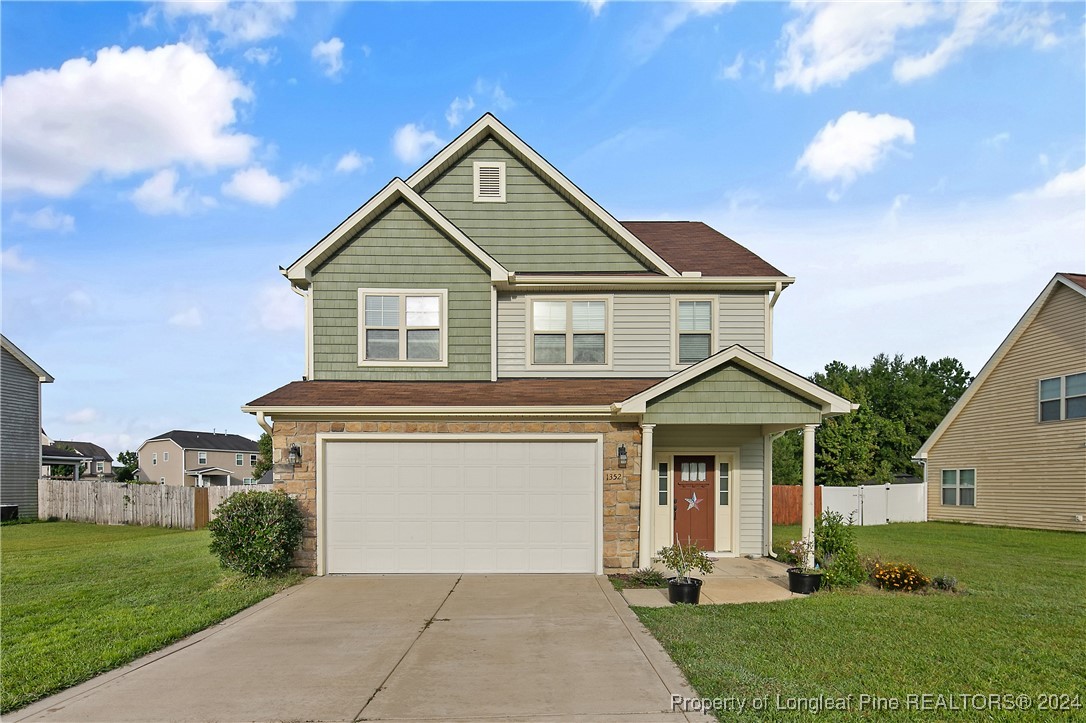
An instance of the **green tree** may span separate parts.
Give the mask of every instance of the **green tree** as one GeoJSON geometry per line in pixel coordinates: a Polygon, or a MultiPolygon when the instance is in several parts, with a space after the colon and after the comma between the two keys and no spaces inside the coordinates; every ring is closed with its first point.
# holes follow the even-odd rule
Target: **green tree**
{"type": "Polygon", "coordinates": [[[773,442],[773,484],[784,485],[799,485],[802,481],[802,433],[798,430],[792,430],[784,433],[773,442]]]}
{"type": "Polygon", "coordinates": [[[114,466],[115,477],[118,482],[130,482],[135,481],[139,464],[138,459],[138,453],[131,451],[124,451],[119,454],[117,460],[118,464],[114,466]]]}
{"type": "MultiPolygon", "coordinates": [[[[50,472],[53,477],[66,478],[74,478],[74,465],[68,465],[58,464],[51,466],[50,472]]],[[[79,464],[79,473],[81,477],[87,472],[88,467],[86,463],[79,464]]],[[[58,449],[76,452],[68,445],[59,444],[55,445],[58,449]]]]}
{"type": "Polygon", "coordinates": [[[273,451],[272,438],[267,432],[263,432],[258,441],[259,450],[257,462],[253,470],[253,474],[254,480],[259,480],[266,472],[272,468],[272,455],[273,451]]]}

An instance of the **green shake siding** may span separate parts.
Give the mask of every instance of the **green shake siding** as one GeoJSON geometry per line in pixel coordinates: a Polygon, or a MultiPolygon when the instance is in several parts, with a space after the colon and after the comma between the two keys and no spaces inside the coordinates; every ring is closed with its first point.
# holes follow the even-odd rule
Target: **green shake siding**
{"type": "Polygon", "coordinates": [[[430,184],[421,195],[507,269],[517,272],[642,272],[647,268],[531,170],[524,165],[492,138],[488,137],[430,184]],[[504,161],[506,165],[506,203],[477,203],[473,201],[473,165],[474,161],[504,161]]]}
{"type": "Polygon", "coordinates": [[[736,364],[728,364],[670,392],[648,405],[644,418],[645,423],[668,424],[759,424],[820,423],[820,407],[788,390],[773,384],[736,364]]]}
{"type": "Polygon", "coordinates": [[[402,202],[391,207],[313,273],[313,300],[314,378],[320,380],[490,380],[490,287],[489,274],[413,209],[402,202]],[[358,288],[448,289],[448,367],[358,367],[358,288]]]}

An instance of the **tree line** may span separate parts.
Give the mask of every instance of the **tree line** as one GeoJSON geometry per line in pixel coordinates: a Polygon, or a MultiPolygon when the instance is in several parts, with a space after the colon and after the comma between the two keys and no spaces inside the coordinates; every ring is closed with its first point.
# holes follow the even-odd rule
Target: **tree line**
{"type": "MultiPolygon", "coordinates": [[[[871,482],[884,483],[892,481],[894,474],[921,475],[923,470],[911,458],[971,383],[972,378],[957,359],[947,357],[930,363],[923,355],[906,361],[902,355],[891,357],[880,353],[867,367],[850,366],[835,360],[811,377],[811,381],[861,406],[854,413],[825,420],[816,431],[815,477],[817,485],[846,486],[871,482]]],[[[802,473],[802,432],[794,429],[776,439],[773,448],[773,484],[800,484],[802,473]]]]}

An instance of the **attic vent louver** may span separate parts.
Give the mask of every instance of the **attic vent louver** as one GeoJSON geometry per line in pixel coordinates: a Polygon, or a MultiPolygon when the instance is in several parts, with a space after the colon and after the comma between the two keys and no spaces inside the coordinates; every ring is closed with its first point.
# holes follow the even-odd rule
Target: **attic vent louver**
{"type": "Polygon", "coordinates": [[[506,202],[506,171],[505,162],[473,162],[473,196],[475,202],[506,202]]]}

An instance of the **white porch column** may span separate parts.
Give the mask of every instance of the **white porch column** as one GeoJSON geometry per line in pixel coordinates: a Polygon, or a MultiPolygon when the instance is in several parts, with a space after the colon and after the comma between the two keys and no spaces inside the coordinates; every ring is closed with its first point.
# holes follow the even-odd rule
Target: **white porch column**
{"type": "Polygon", "coordinates": [[[651,520],[652,520],[654,492],[653,481],[653,431],[656,424],[642,424],[641,463],[641,479],[638,568],[650,567],[652,554],[651,520]]]}
{"type": "Polygon", "coordinates": [[[197,474],[198,477],[196,485],[198,487],[202,487],[203,485],[203,478],[202,474],[197,474]]]}
{"type": "Polygon", "coordinates": [[[813,546],[805,565],[811,567],[814,563],[813,545],[814,541],[815,505],[814,483],[815,439],[815,431],[819,424],[806,424],[803,429],[802,476],[802,538],[813,546]]]}
{"type": "Polygon", "coordinates": [[[232,476],[228,474],[227,477],[227,486],[229,489],[232,485],[232,476]]]}

